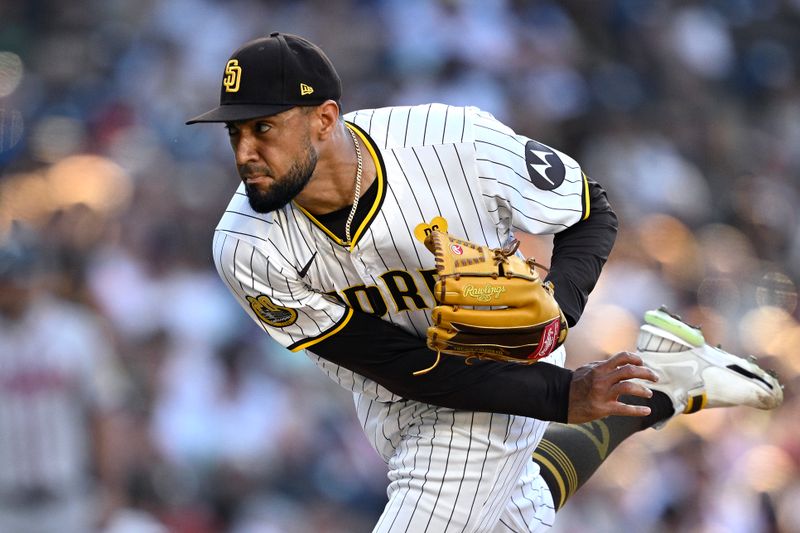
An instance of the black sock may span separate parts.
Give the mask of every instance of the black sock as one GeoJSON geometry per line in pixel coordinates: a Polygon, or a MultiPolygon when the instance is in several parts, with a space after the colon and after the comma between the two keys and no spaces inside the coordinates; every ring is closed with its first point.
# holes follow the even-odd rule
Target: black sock
{"type": "Polygon", "coordinates": [[[557,511],[561,508],[570,496],[591,477],[612,451],[624,440],[631,435],[670,417],[675,412],[672,403],[667,395],[659,391],[654,391],[653,397],[649,399],[627,396],[620,398],[625,403],[636,405],[646,405],[651,407],[651,414],[645,417],[614,416],[595,421],[577,425],[551,423],[533,454],[533,460],[539,464],[541,473],[551,492],[557,511]]]}

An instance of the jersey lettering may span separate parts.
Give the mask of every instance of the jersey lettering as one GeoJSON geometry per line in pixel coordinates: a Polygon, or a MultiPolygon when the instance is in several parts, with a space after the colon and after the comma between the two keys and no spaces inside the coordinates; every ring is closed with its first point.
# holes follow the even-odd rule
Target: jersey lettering
{"type": "Polygon", "coordinates": [[[388,306],[384,300],[380,290],[375,285],[365,285],[361,284],[350,287],[342,291],[343,295],[349,306],[356,310],[378,316],[384,316],[388,311],[388,306]],[[363,297],[365,300],[362,304],[363,297]]]}
{"type": "Polygon", "coordinates": [[[384,282],[392,297],[398,311],[407,311],[411,307],[406,303],[406,298],[410,299],[413,303],[416,309],[424,309],[428,307],[424,299],[420,296],[418,288],[412,275],[407,272],[400,270],[394,270],[383,273],[380,277],[384,282]],[[401,283],[405,288],[401,288],[401,283]]]}
{"type": "Polygon", "coordinates": [[[430,269],[419,269],[418,271],[423,278],[429,291],[433,296],[435,286],[437,279],[437,271],[434,267],[430,269]]]}
{"type": "MultiPolygon", "coordinates": [[[[422,295],[413,275],[408,272],[400,270],[390,270],[377,277],[383,282],[393,301],[398,312],[412,310],[412,303],[414,309],[426,309],[430,307],[422,295]]],[[[358,284],[342,290],[340,295],[336,290],[325,293],[335,298],[340,302],[358,311],[383,317],[388,311],[388,305],[379,287],[375,285],[358,284]]],[[[437,274],[436,268],[418,270],[432,298],[437,274]]]]}

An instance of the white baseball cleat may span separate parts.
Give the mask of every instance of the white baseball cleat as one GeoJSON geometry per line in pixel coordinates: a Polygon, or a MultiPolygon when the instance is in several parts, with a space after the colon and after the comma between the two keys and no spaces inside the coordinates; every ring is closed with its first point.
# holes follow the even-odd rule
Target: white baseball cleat
{"type": "Polygon", "coordinates": [[[685,323],[663,307],[658,310],[646,311],[644,318],[645,324],[641,326],[637,342],[637,350],[647,367],[653,370],[659,377],[659,382],[653,383],[640,381],[645,387],[663,392],[671,398],[676,414],[697,412],[702,409],[743,405],[766,410],[779,406],[783,400],[783,390],[775,375],[759,367],[752,356],[746,359],[708,345],[700,329],[685,323]]]}

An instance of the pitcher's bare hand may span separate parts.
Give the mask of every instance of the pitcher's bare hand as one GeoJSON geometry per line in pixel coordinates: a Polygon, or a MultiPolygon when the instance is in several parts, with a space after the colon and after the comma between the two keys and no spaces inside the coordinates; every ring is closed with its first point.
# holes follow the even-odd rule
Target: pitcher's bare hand
{"type": "Polygon", "coordinates": [[[645,406],[629,405],[619,401],[619,396],[626,395],[648,398],[652,397],[652,391],[643,385],[626,380],[638,378],[653,382],[659,381],[656,374],[644,366],[641,357],[636,354],[628,352],[620,352],[604,361],[590,363],[575,370],[570,388],[568,414],[568,423],[578,424],[613,415],[630,416],[646,416],[650,414],[650,408],[645,406]]]}

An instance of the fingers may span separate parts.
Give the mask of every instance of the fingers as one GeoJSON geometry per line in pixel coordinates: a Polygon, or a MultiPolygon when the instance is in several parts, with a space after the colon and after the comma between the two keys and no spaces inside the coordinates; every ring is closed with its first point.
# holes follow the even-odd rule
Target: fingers
{"type": "Polygon", "coordinates": [[[635,366],[629,364],[616,369],[609,373],[609,377],[612,381],[619,382],[636,378],[656,383],[659,379],[656,373],[650,369],[645,367],[635,366]]]}
{"type": "MultiPolygon", "coordinates": [[[[611,402],[610,411],[610,415],[625,416],[636,416],[634,417],[648,416],[651,412],[650,407],[637,405],[632,405],[619,401],[619,398],[623,396],[634,396],[647,399],[652,398],[653,394],[652,390],[642,384],[630,381],[620,381],[611,387],[612,394],[616,397],[616,401],[611,402]]],[[[654,373],[650,381],[657,381],[657,377],[654,373]]],[[[648,370],[638,367],[630,367],[639,370],[648,370]]]]}
{"type": "Polygon", "coordinates": [[[619,416],[626,416],[639,417],[648,416],[651,412],[650,407],[644,406],[629,405],[620,402],[616,402],[610,409],[610,415],[619,416]]]}
{"type": "Polygon", "coordinates": [[[647,416],[652,412],[649,406],[630,405],[619,401],[608,401],[601,404],[595,404],[590,407],[583,409],[574,408],[572,405],[568,414],[568,423],[573,424],[579,424],[611,416],[619,416],[640,417],[647,416]]]}
{"type": "Polygon", "coordinates": [[[641,357],[637,354],[629,352],[620,352],[603,361],[588,364],[576,369],[570,391],[570,403],[568,417],[570,423],[578,423],[607,416],[648,416],[651,411],[648,406],[630,405],[620,401],[620,397],[630,396],[648,399],[654,395],[645,382],[657,382],[659,378],[655,372],[645,366],[641,357]]]}
{"type": "Polygon", "coordinates": [[[638,354],[631,352],[623,351],[625,352],[620,352],[599,363],[599,366],[609,369],[616,368],[628,364],[638,366],[643,366],[643,361],[638,354]]]}
{"type": "Polygon", "coordinates": [[[658,382],[658,376],[651,370],[645,366],[641,357],[637,354],[629,352],[620,352],[599,364],[598,368],[607,372],[609,377],[614,381],[620,381],[637,378],[653,382],[658,382]]]}
{"type": "Polygon", "coordinates": [[[611,392],[617,397],[627,395],[645,398],[651,398],[653,394],[652,390],[641,384],[629,381],[622,381],[611,387],[611,392]]]}

